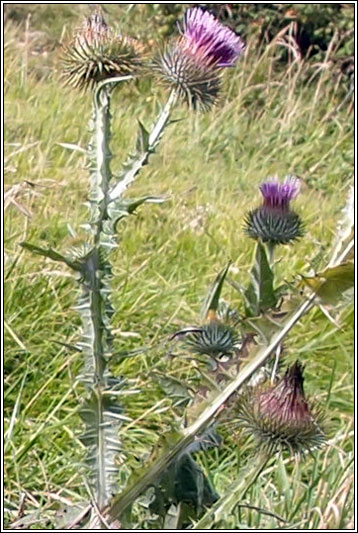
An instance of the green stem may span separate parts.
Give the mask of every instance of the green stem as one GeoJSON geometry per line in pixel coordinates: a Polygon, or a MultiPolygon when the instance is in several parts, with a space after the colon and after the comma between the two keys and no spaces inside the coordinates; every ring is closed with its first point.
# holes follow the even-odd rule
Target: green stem
{"type": "Polygon", "coordinates": [[[273,272],[274,260],[274,254],[276,245],[273,243],[271,242],[267,242],[266,245],[267,255],[270,267],[273,272]]]}
{"type": "MultiPolygon", "coordinates": [[[[115,462],[115,438],[111,416],[115,416],[117,412],[105,393],[110,388],[107,361],[112,352],[112,337],[110,323],[113,312],[110,300],[111,266],[108,253],[115,244],[115,231],[109,211],[109,204],[114,199],[110,187],[112,176],[110,165],[112,157],[110,149],[111,132],[110,127],[111,122],[110,103],[113,83],[124,80],[114,79],[102,83],[97,87],[93,100],[93,119],[92,128],[93,140],[89,151],[91,164],[91,175],[92,183],[90,200],[91,204],[91,226],[94,242],[94,246],[86,258],[82,273],[82,295],[80,305],[84,327],[83,351],[87,361],[85,377],[90,393],[87,404],[83,411],[87,429],[90,448],[89,461],[92,468],[92,476],[95,492],[95,498],[98,508],[102,509],[113,492],[116,480],[113,474],[117,468],[115,462]]],[[[133,164],[120,183],[112,191],[120,196],[145,163],[157,144],[169,120],[170,113],[176,99],[176,94],[172,93],[150,135],[143,151],[133,160],[133,164]]]]}
{"type": "Polygon", "coordinates": [[[82,284],[83,294],[82,298],[89,303],[89,315],[83,318],[87,321],[84,325],[85,329],[85,342],[89,352],[92,354],[93,362],[93,382],[103,385],[103,377],[106,364],[104,356],[105,350],[103,343],[103,336],[105,329],[103,318],[103,305],[101,291],[100,281],[98,273],[101,269],[98,249],[96,247],[87,259],[84,271],[84,278],[82,284]]]}
{"type": "Polygon", "coordinates": [[[112,175],[110,166],[112,157],[110,149],[111,129],[111,122],[112,116],[110,111],[111,95],[113,90],[119,83],[133,79],[133,76],[124,76],[117,78],[110,78],[100,83],[97,87],[93,95],[93,112],[94,116],[92,129],[93,131],[92,150],[90,150],[92,186],[91,196],[92,216],[91,215],[92,222],[96,228],[95,232],[94,241],[95,245],[99,244],[101,240],[101,236],[104,221],[108,218],[108,205],[110,201],[109,192],[112,175]]]}
{"type": "Polygon", "coordinates": [[[149,137],[149,146],[154,147],[158,141],[170,117],[171,111],[177,100],[178,96],[176,89],[172,89],[167,102],[160,115],[149,137]]]}

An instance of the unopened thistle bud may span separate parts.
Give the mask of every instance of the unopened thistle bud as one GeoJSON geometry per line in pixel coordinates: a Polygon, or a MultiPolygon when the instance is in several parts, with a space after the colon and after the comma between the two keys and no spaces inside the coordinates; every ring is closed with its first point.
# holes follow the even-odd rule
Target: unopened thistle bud
{"type": "Polygon", "coordinates": [[[63,78],[67,84],[77,88],[94,88],[98,82],[110,78],[134,74],[141,65],[141,46],[134,40],[117,34],[107,25],[100,11],[96,11],[86,19],[84,26],[74,35],[70,43],[63,47],[63,78]]]}
{"type": "Polygon", "coordinates": [[[265,182],[259,187],[264,198],[263,205],[249,212],[245,221],[245,232],[252,238],[257,240],[260,239],[264,242],[268,242],[272,244],[287,244],[299,238],[303,235],[303,225],[300,216],[291,209],[290,202],[298,193],[300,184],[298,178],[289,175],[281,185],[276,177],[270,181],[265,182]]]}
{"type": "Polygon", "coordinates": [[[321,411],[308,403],[305,397],[303,386],[303,367],[298,361],[289,368],[282,379],[277,385],[265,390],[259,390],[249,395],[244,395],[240,398],[237,413],[239,423],[246,433],[254,435],[263,449],[270,452],[286,449],[294,453],[301,453],[305,451],[311,451],[313,447],[319,447],[325,439],[322,427],[323,417],[321,411]]]}
{"type": "Polygon", "coordinates": [[[185,343],[191,352],[210,356],[214,359],[220,359],[225,356],[230,357],[238,351],[241,346],[241,342],[235,328],[223,323],[217,319],[216,316],[210,315],[207,323],[193,332],[186,336],[185,343]]]}
{"type": "Polygon", "coordinates": [[[244,45],[241,39],[232,30],[222,25],[212,14],[197,7],[187,10],[180,28],[181,36],[168,45],[154,66],[162,75],[194,109],[207,109],[217,102],[220,88],[220,80],[223,68],[233,66],[243,51],[244,45]]]}

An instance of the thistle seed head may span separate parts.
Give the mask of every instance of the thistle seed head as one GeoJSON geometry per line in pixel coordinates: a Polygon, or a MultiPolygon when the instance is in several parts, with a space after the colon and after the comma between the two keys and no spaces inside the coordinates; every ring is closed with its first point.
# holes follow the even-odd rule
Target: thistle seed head
{"type": "Polygon", "coordinates": [[[101,12],[97,10],[91,16],[87,18],[84,25],[73,37],[69,43],[63,47],[63,67],[62,76],[66,84],[82,89],[93,88],[101,81],[109,78],[135,74],[142,64],[142,47],[135,41],[127,37],[117,34],[107,25],[101,12]]]}

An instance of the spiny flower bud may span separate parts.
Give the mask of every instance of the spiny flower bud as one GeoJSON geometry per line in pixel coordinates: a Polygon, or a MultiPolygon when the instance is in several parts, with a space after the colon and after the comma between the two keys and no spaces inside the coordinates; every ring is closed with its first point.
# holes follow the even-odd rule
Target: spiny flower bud
{"type": "Polygon", "coordinates": [[[303,234],[303,225],[300,216],[293,211],[290,207],[290,201],[299,193],[299,180],[293,176],[287,176],[283,184],[280,184],[277,177],[270,181],[265,182],[259,187],[264,198],[263,205],[249,212],[245,221],[245,232],[252,238],[257,240],[260,239],[264,242],[268,242],[272,244],[286,244],[300,238],[303,234]]]}
{"type": "Polygon", "coordinates": [[[141,54],[141,46],[133,40],[117,34],[107,25],[101,12],[96,10],[90,17],[86,18],[83,28],[76,33],[69,44],[63,47],[63,78],[67,84],[77,88],[94,88],[97,83],[108,78],[124,76],[135,73],[142,63],[141,54]]]}
{"type": "Polygon", "coordinates": [[[320,446],[324,441],[324,433],[322,429],[323,416],[320,411],[309,404],[305,397],[303,386],[303,367],[298,361],[289,368],[280,382],[267,390],[259,390],[253,394],[245,395],[240,399],[237,412],[238,420],[246,433],[254,435],[264,450],[271,452],[288,448],[291,452],[300,453],[310,450],[314,447],[320,446]]]}
{"type": "Polygon", "coordinates": [[[162,75],[194,109],[207,109],[216,103],[219,94],[222,69],[234,65],[244,49],[244,45],[239,36],[219,22],[213,15],[197,7],[188,9],[180,26],[181,37],[174,40],[164,51],[154,66],[162,75]]]}
{"type": "Polygon", "coordinates": [[[231,356],[240,348],[241,344],[239,337],[234,328],[221,322],[217,317],[215,311],[209,311],[208,322],[204,325],[186,336],[185,343],[191,352],[210,356],[214,359],[219,359],[226,356],[231,356]]]}

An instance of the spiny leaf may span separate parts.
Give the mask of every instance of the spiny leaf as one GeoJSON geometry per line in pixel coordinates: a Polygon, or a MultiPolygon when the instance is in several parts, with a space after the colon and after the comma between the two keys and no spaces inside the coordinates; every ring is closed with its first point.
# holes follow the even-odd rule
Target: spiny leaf
{"type": "Polygon", "coordinates": [[[172,502],[176,505],[184,503],[190,503],[184,522],[186,523],[189,517],[197,517],[202,512],[203,508],[212,504],[217,500],[219,496],[206,477],[203,471],[193,458],[191,454],[200,450],[206,451],[208,449],[219,445],[221,441],[214,427],[210,427],[204,434],[200,436],[184,450],[160,477],[155,484],[155,498],[150,507],[151,511],[164,517],[167,513],[172,502]]]}
{"type": "Polygon", "coordinates": [[[334,263],[338,256],[342,248],[346,242],[354,237],[354,188],[352,185],[349,190],[348,198],[345,206],[342,212],[342,217],[339,221],[337,225],[337,235],[334,250],[331,261],[334,263]]]}
{"type": "Polygon", "coordinates": [[[225,268],[218,274],[207,295],[202,308],[200,317],[202,322],[206,320],[210,311],[218,311],[220,297],[223,285],[231,263],[231,261],[229,261],[225,268]]]}
{"type": "Polygon", "coordinates": [[[311,277],[303,277],[302,283],[311,288],[316,294],[322,304],[334,304],[339,301],[343,293],[354,286],[354,262],[348,261],[337,266],[331,267],[324,270],[311,277]]]}
{"type": "Polygon", "coordinates": [[[138,120],[139,128],[138,136],[137,137],[136,148],[138,153],[142,153],[146,152],[149,148],[149,138],[150,134],[141,121],[138,120]]]}
{"type": "Polygon", "coordinates": [[[113,201],[121,197],[126,189],[130,186],[141,169],[147,164],[149,156],[155,149],[149,145],[149,134],[141,122],[139,122],[139,129],[136,144],[136,152],[132,155],[129,158],[123,166],[122,170],[117,178],[118,182],[112,189],[110,192],[110,197],[113,201]]]}
{"type": "Polygon", "coordinates": [[[50,248],[42,248],[27,242],[20,242],[20,246],[34,253],[51,259],[55,261],[62,262],[71,268],[76,271],[81,271],[83,266],[80,261],[73,261],[67,258],[58,252],[50,248]]]}
{"type": "Polygon", "coordinates": [[[101,505],[107,502],[117,488],[117,484],[119,468],[117,460],[118,454],[122,451],[122,447],[118,437],[118,428],[122,419],[121,417],[122,409],[110,395],[98,395],[95,390],[84,403],[81,410],[81,415],[86,425],[86,431],[82,436],[82,440],[87,449],[87,453],[86,462],[90,468],[89,470],[91,478],[95,486],[97,498],[101,505]]]}
{"type": "Polygon", "coordinates": [[[149,156],[154,152],[160,141],[165,129],[170,123],[169,119],[172,108],[176,102],[177,96],[176,92],[172,91],[166,104],[158,118],[150,134],[143,125],[139,122],[139,129],[136,146],[136,151],[128,160],[125,164],[118,178],[118,182],[110,191],[109,196],[111,200],[115,200],[123,195],[124,191],[130,186],[139,172],[148,162],[149,156]]]}
{"type": "Polygon", "coordinates": [[[157,204],[165,202],[166,198],[162,197],[150,196],[144,196],[144,197],[133,199],[124,199],[120,198],[116,201],[111,203],[108,209],[108,214],[110,218],[110,222],[111,224],[110,229],[112,228],[114,233],[116,231],[116,227],[119,222],[124,218],[129,215],[134,213],[138,207],[145,203],[157,203],[157,204]]]}
{"type": "Polygon", "coordinates": [[[251,281],[244,295],[245,299],[246,316],[257,316],[268,309],[273,308],[277,302],[277,298],[273,286],[273,282],[274,276],[269,263],[264,245],[258,241],[256,247],[253,266],[251,272],[251,281]]]}

